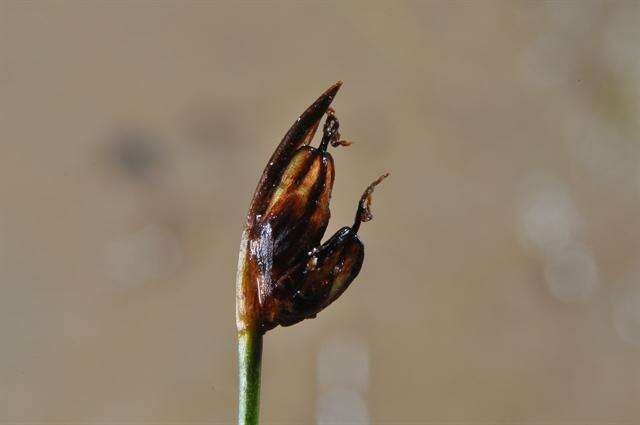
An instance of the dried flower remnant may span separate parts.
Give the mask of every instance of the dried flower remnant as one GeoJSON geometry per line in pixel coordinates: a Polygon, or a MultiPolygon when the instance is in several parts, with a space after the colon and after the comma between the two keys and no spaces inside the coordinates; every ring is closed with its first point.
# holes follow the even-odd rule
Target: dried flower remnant
{"type": "Polygon", "coordinates": [[[350,227],[343,227],[326,242],[319,247],[312,249],[276,281],[272,297],[268,299],[263,314],[263,328],[268,329],[278,325],[289,326],[308,318],[312,318],[336,299],[344,292],[360,271],[364,257],[364,246],[357,235],[361,222],[369,221],[372,217],[370,210],[371,194],[375,186],[389,175],[384,174],[371,184],[363,194],[358,207],[354,224],[350,227]]]}
{"type": "Polygon", "coordinates": [[[321,244],[330,216],[329,203],[335,175],[333,160],[328,147],[347,146],[351,143],[342,139],[339,130],[339,121],[330,105],[341,85],[339,81],[325,91],[295,122],[272,156],[260,180],[250,207],[241,244],[237,288],[238,293],[237,322],[239,331],[249,328],[264,332],[278,325],[288,326],[315,315],[339,296],[359,273],[364,255],[364,246],[357,236],[360,222],[370,220],[369,204],[372,190],[386,175],[375,181],[363,194],[353,226],[342,228],[325,243],[321,244]],[[309,145],[326,113],[322,140],[317,148],[309,145]]]}

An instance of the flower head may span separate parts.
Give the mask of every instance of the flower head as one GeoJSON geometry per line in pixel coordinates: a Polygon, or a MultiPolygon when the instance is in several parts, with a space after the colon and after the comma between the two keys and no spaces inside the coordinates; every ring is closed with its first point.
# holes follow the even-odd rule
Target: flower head
{"type": "Polygon", "coordinates": [[[329,146],[345,146],[351,143],[340,139],[339,122],[330,106],[342,83],[338,82],[325,91],[295,122],[274,152],[262,175],[250,206],[241,243],[237,283],[237,321],[239,329],[253,328],[265,331],[278,325],[287,326],[312,317],[336,299],[358,275],[364,258],[364,246],[357,236],[360,223],[371,219],[369,207],[372,190],[387,174],[382,176],[368,187],[360,201],[353,226],[342,228],[325,243],[321,244],[330,216],[329,203],[335,175],[333,159],[328,151],[329,146]],[[323,137],[317,149],[309,145],[325,113],[327,117],[323,129],[323,137]]]}

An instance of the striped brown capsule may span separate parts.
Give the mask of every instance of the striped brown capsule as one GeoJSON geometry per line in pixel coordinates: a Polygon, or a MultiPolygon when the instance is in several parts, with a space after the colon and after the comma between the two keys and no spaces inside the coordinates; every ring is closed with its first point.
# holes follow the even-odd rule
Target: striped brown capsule
{"type": "Polygon", "coordinates": [[[328,224],[330,216],[329,203],[335,175],[333,159],[327,149],[329,144],[335,145],[339,142],[338,121],[332,110],[328,116],[323,129],[323,137],[319,147],[303,146],[296,151],[279,180],[264,214],[257,220],[256,227],[268,227],[273,237],[273,262],[271,272],[274,281],[289,267],[297,261],[302,254],[319,245],[328,224]]]}
{"type": "Polygon", "coordinates": [[[357,235],[361,222],[368,221],[372,218],[370,210],[371,195],[375,186],[389,175],[385,174],[369,185],[360,199],[354,223],[351,227],[344,227],[339,230],[326,242],[310,251],[280,277],[276,282],[272,297],[268,300],[263,318],[266,329],[279,325],[289,326],[308,318],[313,318],[342,294],[359,273],[364,259],[364,246],[357,235]]]}
{"type": "Polygon", "coordinates": [[[360,271],[365,248],[357,237],[359,223],[370,218],[368,206],[371,192],[380,179],[369,187],[362,198],[354,225],[342,229],[326,242],[321,244],[330,216],[329,203],[335,175],[333,159],[327,151],[329,145],[336,146],[350,144],[340,138],[339,122],[330,106],[341,85],[339,81],[322,94],[295,122],[275,151],[263,173],[251,203],[241,243],[237,283],[237,329],[258,328],[265,331],[279,325],[287,326],[316,314],[339,296],[360,271]],[[327,117],[323,129],[323,137],[317,149],[309,145],[325,113],[327,117]]]}

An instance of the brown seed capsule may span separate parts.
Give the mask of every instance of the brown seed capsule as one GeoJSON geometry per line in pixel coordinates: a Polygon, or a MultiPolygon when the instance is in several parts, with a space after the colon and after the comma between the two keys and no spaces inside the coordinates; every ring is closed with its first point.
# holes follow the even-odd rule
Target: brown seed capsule
{"type": "Polygon", "coordinates": [[[273,258],[271,274],[274,281],[290,266],[309,250],[319,245],[327,226],[330,216],[329,203],[335,175],[333,159],[326,149],[333,139],[339,137],[337,119],[331,114],[324,125],[323,138],[319,148],[304,146],[296,151],[276,186],[264,215],[260,217],[256,223],[257,228],[269,226],[273,237],[273,258]]]}
{"type": "Polygon", "coordinates": [[[360,222],[370,219],[368,209],[370,193],[380,179],[372,184],[362,197],[354,226],[342,229],[321,246],[321,241],[330,217],[329,205],[334,179],[334,162],[327,150],[328,146],[345,146],[351,143],[340,139],[339,122],[330,106],[342,83],[338,82],[323,93],[296,121],[275,150],[263,173],[251,203],[241,241],[237,280],[237,325],[239,331],[252,330],[265,331],[279,325],[287,326],[315,315],[339,296],[357,275],[362,264],[365,249],[356,235],[360,222]],[[318,148],[309,146],[324,114],[328,115],[323,130],[323,138],[318,148]]]}
{"type": "Polygon", "coordinates": [[[323,116],[330,111],[330,106],[343,82],[339,81],[328,89],[310,106],[304,112],[294,123],[275,150],[263,172],[250,205],[247,219],[246,228],[251,229],[257,218],[263,215],[268,205],[274,189],[298,148],[309,145],[314,136],[323,116]]]}
{"type": "Polygon", "coordinates": [[[357,235],[361,221],[369,221],[372,217],[370,210],[371,194],[375,186],[389,175],[385,174],[372,183],[365,191],[361,198],[354,223],[352,227],[343,227],[325,243],[309,252],[294,265],[276,282],[274,291],[263,310],[263,325],[266,330],[278,325],[289,326],[308,318],[313,318],[319,312],[330,304],[342,294],[359,273],[364,259],[364,246],[357,235]]]}
{"type": "Polygon", "coordinates": [[[275,235],[270,224],[262,219],[267,211],[285,171],[291,164],[292,159],[300,148],[308,145],[313,138],[323,116],[327,113],[334,98],[343,83],[338,81],[328,89],[298,117],[275,150],[265,168],[259,181],[250,205],[240,244],[236,289],[236,322],[239,331],[261,328],[261,316],[262,306],[272,290],[275,281],[272,277],[274,259],[273,256],[275,235]]]}

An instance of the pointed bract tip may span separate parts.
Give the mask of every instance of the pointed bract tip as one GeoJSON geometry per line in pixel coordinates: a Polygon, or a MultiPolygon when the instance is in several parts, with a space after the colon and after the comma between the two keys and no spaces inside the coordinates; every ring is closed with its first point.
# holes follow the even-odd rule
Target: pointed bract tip
{"type": "Polygon", "coordinates": [[[334,98],[337,93],[341,87],[343,83],[340,79],[332,85],[326,90],[325,91],[321,97],[327,97],[334,98]]]}

